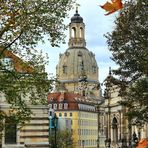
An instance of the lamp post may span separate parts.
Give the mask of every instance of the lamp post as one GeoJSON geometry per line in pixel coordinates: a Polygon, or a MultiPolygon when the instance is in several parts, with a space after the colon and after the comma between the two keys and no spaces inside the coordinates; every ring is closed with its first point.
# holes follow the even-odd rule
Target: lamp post
{"type": "Polygon", "coordinates": [[[55,131],[54,136],[55,136],[54,139],[54,148],[57,148],[57,141],[56,134],[58,121],[58,118],[55,112],[53,119],[54,131],[55,131]]]}
{"type": "Polygon", "coordinates": [[[85,141],[83,140],[82,139],[82,144],[83,148],[84,148],[85,141]]]}

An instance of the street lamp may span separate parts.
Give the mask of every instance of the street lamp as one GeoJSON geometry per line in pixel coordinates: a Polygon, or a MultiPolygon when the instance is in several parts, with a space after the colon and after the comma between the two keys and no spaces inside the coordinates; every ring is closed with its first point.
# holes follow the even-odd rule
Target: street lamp
{"type": "Polygon", "coordinates": [[[54,140],[54,148],[57,148],[57,142],[56,139],[57,141],[56,134],[58,122],[58,118],[55,112],[53,119],[54,130],[55,132],[54,137],[55,135],[54,140]]]}
{"type": "Polygon", "coordinates": [[[83,140],[82,139],[82,144],[83,148],[84,148],[85,141],[83,140]]]}
{"type": "Polygon", "coordinates": [[[107,139],[106,138],[105,143],[106,148],[110,148],[111,140],[112,139],[107,139]]]}

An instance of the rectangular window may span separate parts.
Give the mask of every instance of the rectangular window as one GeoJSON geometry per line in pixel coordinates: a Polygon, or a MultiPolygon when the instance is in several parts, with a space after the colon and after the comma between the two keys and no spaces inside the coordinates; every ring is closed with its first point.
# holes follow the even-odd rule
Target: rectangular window
{"type": "Polygon", "coordinates": [[[62,117],[62,113],[59,113],[59,117],[62,117]]]}
{"type": "Polygon", "coordinates": [[[9,119],[6,119],[5,124],[5,137],[4,135],[5,139],[5,144],[16,144],[17,130],[17,126],[15,122],[9,119]]]}
{"type": "Polygon", "coordinates": [[[72,113],[70,113],[70,117],[72,117],[72,113]]]}

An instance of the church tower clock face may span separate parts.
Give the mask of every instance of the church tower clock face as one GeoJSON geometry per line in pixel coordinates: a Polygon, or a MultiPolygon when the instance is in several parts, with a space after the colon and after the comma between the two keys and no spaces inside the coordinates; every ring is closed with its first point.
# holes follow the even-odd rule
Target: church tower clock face
{"type": "Polygon", "coordinates": [[[58,79],[62,84],[62,87],[64,84],[65,89],[69,91],[70,92],[76,92],[80,93],[80,91],[82,95],[86,95],[86,91],[91,95],[97,98],[99,97],[99,92],[97,89],[93,89],[99,85],[98,77],[98,66],[95,58],[95,54],[90,51],[86,48],[85,33],[85,25],[83,21],[83,19],[78,12],[78,10],[76,10],[76,12],[72,18],[71,17],[71,21],[69,24],[69,37],[68,48],[65,52],[65,53],[59,55],[59,62],[56,68],[56,72],[58,79]],[[81,80],[87,80],[84,86],[81,82],[81,80]]]}

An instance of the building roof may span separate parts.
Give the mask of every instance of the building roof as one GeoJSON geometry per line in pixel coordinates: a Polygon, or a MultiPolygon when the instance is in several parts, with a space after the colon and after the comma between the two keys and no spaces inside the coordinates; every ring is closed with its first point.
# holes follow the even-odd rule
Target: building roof
{"type": "Polygon", "coordinates": [[[78,10],[76,10],[76,12],[72,18],[71,19],[71,23],[83,23],[83,19],[80,15],[79,13],[78,15],[78,10]]]}
{"type": "Polygon", "coordinates": [[[71,92],[62,92],[64,93],[58,92],[54,92],[56,93],[49,93],[48,96],[48,104],[52,104],[57,103],[57,104],[62,103],[67,103],[69,104],[69,108],[70,110],[72,109],[76,109],[80,108],[78,106],[78,104],[83,104],[93,106],[98,105],[96,104],[98,103],[93,100],[87,99],[87,98],[82,96],[79,94],[78,94],[71,92]]]}
{"type": "Polygon", "coordinates": [[[98,66],[95,58],[95,54],[88,50],[89,49],[83,48],[77,48],[73,47],[75,48],[68,48],[64,54],[60,54],[60,57],[59,62],[57,66],[57,73],[61,82],[70,81],[70,80],[74,81],[79,79],[81,74],[82,74],[82,69],[84,69],[85,73],[87,76],[89,82],[98,82],[98,66]],[[66,74],[63,74],[63,69],[64,65],[67,69],[66,74]]]}

